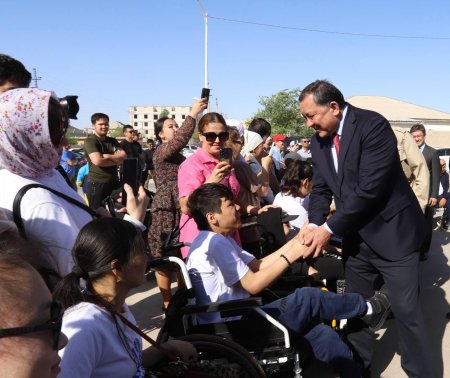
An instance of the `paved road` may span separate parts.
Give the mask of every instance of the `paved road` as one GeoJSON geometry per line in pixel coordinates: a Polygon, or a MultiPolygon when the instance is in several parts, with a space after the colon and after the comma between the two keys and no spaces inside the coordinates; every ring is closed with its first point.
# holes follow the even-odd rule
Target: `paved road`
{"type": "MultiPolygon", "coordinates": [[[[450,231],[437,230],[433,232],[432,246],[429,259],[421,264],[420,270],[421,282],[421,302],[430,337],[430,344],[438,377],[450,377],[450,325],[445,315],[450,311],[450,307],[447,299],[450,294],[450,270],[448,261],[450,256],[450,231]]],[[[155,338],[161,325],[164,320],[161,309],[161,298],[153,277],[146,284],[134,291],[127,301],[136,317],[141,328],[148,332],[150,336],[155,338]]],[[[395,378],[407,377],[400,367],[400,357],[398,353],[398,344],[395,320],[388,320],[384,328],[377,335],[376,346],[372,368],[372,377],[395,378]]],[[[337,377],[327,367],[317,366],[303,373],[305,378],[326,378],[337,377]]]]}

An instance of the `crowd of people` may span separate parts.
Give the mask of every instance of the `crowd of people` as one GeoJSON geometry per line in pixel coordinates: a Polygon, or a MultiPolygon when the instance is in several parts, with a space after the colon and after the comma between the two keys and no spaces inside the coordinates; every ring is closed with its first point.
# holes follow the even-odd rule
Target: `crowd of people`
{"type": "MultiPolygon", "coordinates": [[[[410,378],[435,376],[419,301],[419,261],[426,259],[430,247],[433,211],[437,206],[446,209],[438,226],[447,229],[449,220],[449,180],[444,161],[440,161],[435,150],[425,144],[426,129],[418,123],[409,132],[393,129],[382,115],[348,105],[339,89],[327,81],[318,80],[305,87],[299,98],[300,112],[315,135],[288,142],[284,134],[272,134],[270,122],[261,118],[252,119],[247,128],[230,126],[220,113],[205,113],[208,98],[196,100],[181,127],[168,116],[156,120],[154,137],[144,150],[132,125],[123,126],[124,139],[120,143],[109,135],[109,116],[103,112],[91,115],[92,132],[84,142],[85,162],[74,155],[65,136],[69,123],[67,112],[53,92],[29,87],[31,76],[21,62],[0,54],[0,296],[2,300],[0,326],[0,376],[25,377],[119,376],[140,377],[165,356],[158,347],[142,351],[141,337],[127,324],[137,324],[125,302],[128,292],[144,283],[148,260],[171,254],[186,260],[199,305],[258,294],[299,263],[303,267],[295,273],[320,278],[346,280],[345,294],[326,293],[314,288],[298,289],[284,299],[266,304],[263,309],[274,316],[296,336],[307,339],[317,358],[330,364],[343,377],[370,376],[374,331],[379,329],[391,310],[398,326],[403,369],[410,378]],[[284,243],[266,251],[258,219],[274,213],[273,226],[282,228],[284,243]],[[121,179],[121,165],[130,158],[138,160],[139,188],[137,192],[121,179]],[[112,218],[104,202],[122,187],[127,196],[120,213],[112,218]],[[312,321],[318,319],[348,319],[347,337],[343,340],[329,326],[312,321]],[[197,131],[200,145],[192,156],[185,158],[181,152],[197,131]],[[151,201],[145,189],[151,179],[156,189],[151,201]],[[183,248],[166,248],[169,239],[183,243],[183,248]],[[76,192],[77,186],[84,188],[85,199],[76,192]],[[145,221],[148,208],[152,216],[149,224],[145,221]]],[[[170,305],[173,278],[181,285],[175,265],[155,270],[156,282],[161,292],[163,311],[170,305]]],[[[172,339],[160,347],[186,361],[196,358],[195,348],[188,343],[172,339]]],[[[198,318],[200,322],[212,322],[220,318],[217,314],[198,318]]]]}

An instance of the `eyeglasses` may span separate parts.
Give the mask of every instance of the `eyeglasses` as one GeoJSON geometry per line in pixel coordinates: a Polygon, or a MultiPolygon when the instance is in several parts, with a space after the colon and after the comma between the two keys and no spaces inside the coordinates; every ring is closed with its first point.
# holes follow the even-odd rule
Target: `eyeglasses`
{"type": "Polygon", "coordinates": [[[232,142],[233,144],[237,144],[242,145],[242,141],[240,140],[233,140],[232,142]]]}
{"type": "Polygon", "coordinates": [[[218,138],[220,142],[224,142],[228,140],[229,138],[229,132],[221,132],[218,134],[217,134],[213,132],[202,132],[201,135],[203,135],[206,139],[207,142],[215,142],[217,138],[218,138]]]}
{"type": "Polygon", "coordinates": [[[306,140],[307,141],[302,141],[302,143],[308,143],[309,145],[310,141],[306,140]]]}
{"type": "Polygon", "coordinates": [[[64,309],[61,303],[55,301],[51,303],[50,314],[50,320],[43,324],[35,326],[23,327],[0,329],[0,338],[7,337],[22,335],[30,333],[38,332],[48,330],[52,330],[53,342],[53,348],[58,351],[59,340],[61,332],[63,313],[64,315],[64,309]]]}

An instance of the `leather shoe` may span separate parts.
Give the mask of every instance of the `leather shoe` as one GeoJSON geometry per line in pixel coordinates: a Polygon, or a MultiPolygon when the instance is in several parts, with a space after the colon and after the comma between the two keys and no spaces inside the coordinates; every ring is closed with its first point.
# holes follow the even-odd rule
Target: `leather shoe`
{"type": "Polygon", "coordinates": [[[385,321],[389,315],[391,311],[391,305],[386,291],[381,290],[375,292],[374,296],[367,300],[372,305],[372,314],[363,316],[362,319],[369,327],[370,330],[374,332],[382,328],[385,321]]]}

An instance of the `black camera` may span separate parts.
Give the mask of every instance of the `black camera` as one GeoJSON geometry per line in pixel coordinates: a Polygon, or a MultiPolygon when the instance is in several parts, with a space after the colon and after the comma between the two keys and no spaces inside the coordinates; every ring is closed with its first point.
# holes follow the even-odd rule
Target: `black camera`
{"type": "Polygon", "coordinates": [[[62,98],[58,98],[59,101],[61,105],[65,110],[67,114],[70,119],[77,119],[77,114],[79,110],[79,105],[77,101],[78,96],[77,96],[69,95],[71,96],[66,96],[62,98]]]}

